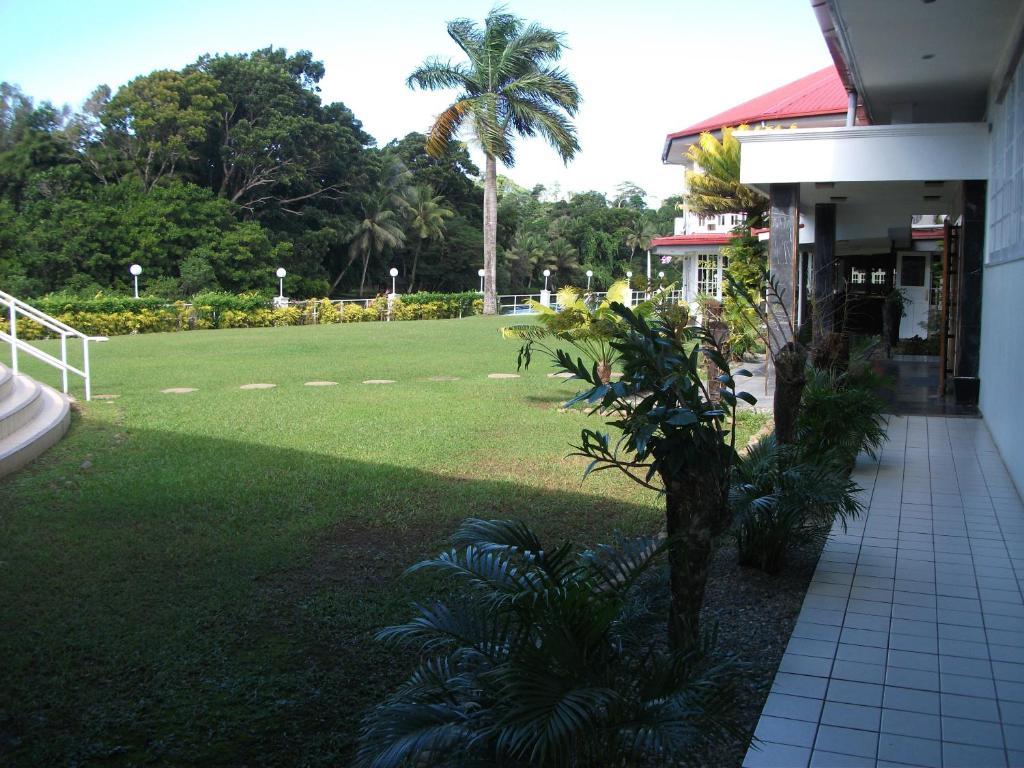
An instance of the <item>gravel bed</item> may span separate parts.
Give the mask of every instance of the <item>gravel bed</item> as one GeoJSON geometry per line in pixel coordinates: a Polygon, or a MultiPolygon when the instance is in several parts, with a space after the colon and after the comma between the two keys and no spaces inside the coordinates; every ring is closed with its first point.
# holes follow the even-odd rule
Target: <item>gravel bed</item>
{"type": "Polygon", "coordinates": [[[723,542],[714,556],[701,615],[701,627],[709,628],[717,624],[718,634],[716,648],[733,654],[751,666],[744,685],[743,703],[736,717],[748,733],[745,738],[722,756],[721,767],[741,766],[769,690],[794,626],[823,545],[823,541],[791,550],[786,565],[778,575],[772,576],[754,569],[737,566],[735,546],[723,542]]]}

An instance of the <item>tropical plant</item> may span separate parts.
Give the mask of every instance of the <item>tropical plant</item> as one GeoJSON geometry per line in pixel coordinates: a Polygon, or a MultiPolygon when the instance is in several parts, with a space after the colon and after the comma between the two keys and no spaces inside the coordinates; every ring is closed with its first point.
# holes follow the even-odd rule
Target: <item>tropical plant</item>
{"type": "Polygon", "coordinates": [[[735,519],[732,534],[736,542],[740,564],[755,567],[770,573],[777,573],[791,548],[813,541],[827,534],[836,518],[845,523],[860,514],[862,507],[856,496],[859,487],[848,477],[845,468],[827,460],[828,456],[816,456],[813,449],[781,445],[770,435],[762,438],[741,457],[736,466],[730,491],[730,501],[735,519]]]}
{"type": "Polygon", "coordinates": [[[730,470],[735,459],[735,414],[737,398],[752,404],[757,401],[747,392],[737,392],[729,364],[712,332],[696,325],[681,329],[654,314],[651,322],[621,304],[613,303],[610,310],[619,317],[610,345],[617,353],[623,376],[616,383],[603,382],[596,365],[589,367],[562,349],[554,349],[557,366],[592,386],[569,402],[598,403],[600,413],[610,417],[609,425],[621,433],[617,438],[585,428],[573,454],[590,459],[586,473],[616,469],[640,485],[664,494],[669,553],[670,583],[669,637],[678,648],[695,644],[699,636],[699,618],[715,538],[729,529],[731,520],[728,498],[730,470]],[[720,369],[720,400],[714,403],[701,371],[702,357],[720,369]]]}
{"type": "Polygon", "coordinates": [[[657,235],[657,230],[654,223],[644,216],[637,216],[626,231],[625,240],[625,245],[630,251],[630,255],[631,261],[636,255],[637,251],[646,251],[650,249],[652,238],[657,235]]]}
{"type": "Polygon", "coordinates": [[[746,323],[748,329],[761,337],[770,357],[776,379],[773,401],[773,414],[776,438],[779,443],[790,445],[797,441],[797,421],[806,380],[805,376],[808,356],[806,349],[800,341],[795,319],[788,311],[785,297],[776,279],[764,272],[765,304],[761,304],[756,294],[751,292],[727,274],[728,296],[750,312],[739,313],[738,318],[746,323]]]}
{"type": "Polygon", "coordinates": [[[580,149],[571,119],[581,105],[578,88],[565,71],[555,66],[564,49],[564,35],[533,23],[529,24],[499,7],[492,10],[485,19],[483,29],[470,19],[456,19],[447,25],[448,34],[469,59],[458,64],[432,57],[412,73],[407,80],[408,86],[431,90],[459,88],[458,98],[438,116],[428,135],[426,148],[431,155],[441,156],[461,128],[468,124],[485,157],[484,192],[484,314],[496,314],[497,160],[510,168],[514,163],[513,137],[542,135],[566,163],[580,149]]]}
{"type": "Polygon", "coordinates": [[[874,459],[887,438],[883,413],[884,403],[866,384],[871,379],[865,379],[855,366],[850,372],[842,373],[811,368],[807,371],[807,382],[797,425],[798,442],[811,454],[832,453],[842,465],[851,468],[861,450],[874,459]]]}
{"type": "MultiPolygon", "coordinates": [[[[360,297],[364,294],[367,270],[372,257],[383,254],[387,249],[398,248],[404,244],[406,235],[403,227],[402,212],[394,206],[393,195],[388,188],[381,188],[365,197],[361,205],[362,217],[352,229],[349,238],[349,260],[346,268],[357,260],[361,260],[362,268],[359,290],[360,297]]],[[[344,273],[344,269],[330,288],[334,290],[344,273]]]]}
{"type": "MultiPolygon", "coordinates": [[[[724,127],[721,142],[711,133],[703,132],[697,142],[688,148],[687,157],[700,170],[687,170],[685,176],[687,189],[686,204],[694,212],[700,214],[745,213],[749,219],[758,220],[764,215],[766,203],[763,195],[740,182],[740,144],[734,135],[735,129],[731,127],[724,127]]],[[[745,130],[747,126],[740,126],[739,130],[745,130]]]]}
{"type": "Polygon", "coordinates": [[[593,365],[598,379],[604,383],[609,382],[616,356],[612,343],[619,317],[611,309],[612,302],[625,302],[630,292],[627,283],[620,281],[610,286],[604,300],[594,307],[576,287],[564,287],[556,293],[556,310],[532,300],[528,303],[538,315],[536,323],[512,325],[501,329],[502,336],[523,341],[517,360],[517,368],[529,368],[535,346],[554,359],[560,344],[567,344],[586,357],[593,365]]]}
{"type": "Polygon", "coordinates": [[[450,579],[449,599],[418,605],[410,622],[383,630],[377,637],[415,654],[420,663],[406,682],[364,718],[357,760],[365,768],[397,768],[401,766],[576,766],[666,766],[707,764],[716,749],[725,747],[743,734],[732,719],[741,668],[733,660],[711,661],[708,642],[682,651],[668,649],[656,628],[658,561],[666,546],[652,537],[620,538],[614,544],[576,553],[569,542],[547,547],[525,523],[469,519],[455,532],[453,549],[413,566],[409,571],[434,573],[450,579]]]}
{"type": "Polygon", "coordinates": [[[423,243],[428,240],[443,240],[445,232],[445,220],[453,216],[454,212],[445,205],[442,197],[434,195],[433,189],[428,186],[422,185],[413,188],[408,201],[409,211],[408,210],[409,227],[415,237],[415,245],[412,265],[407,290],[411,293],[414,289],[418,262],[423,243]]]}

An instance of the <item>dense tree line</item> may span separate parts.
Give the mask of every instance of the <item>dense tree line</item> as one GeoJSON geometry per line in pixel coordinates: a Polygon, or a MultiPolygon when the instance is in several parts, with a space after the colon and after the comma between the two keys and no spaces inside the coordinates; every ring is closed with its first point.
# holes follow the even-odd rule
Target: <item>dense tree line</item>
{"type": "MultiPolygon", "coordinates": [[[[269,290],[276,266],[287,268],[286,291],[295,297],[379,291],[391,266],[400,269],[399,289],[460,290],[475,287],[484,256],[482,176],[463,143],[451,142],[441,153],[427,154],[425,135],[414,133],[380,148],[344,103],[323,103],[318,91],[325,67],[308,52],[269,48],[246,54],[204,56],[180,70],[161,70],[136,78],[115,92],[100,85],[77,112],[34,101],[12,84],[0,84],[0,287],[18,295],[127,289],[130,263],[144,265],[143,289],[164,296],[186,296],[201,290],[269,290]]],[[[556,284],[582,283],[589,268],[600,285],[625,271],[653,234],[670,231],[676,200],[669,200],[657,211],[646,208],[643,191],[624,183],[612,200],[592,191],[554,200],[541,186],[528,191],[500,178],[496,277],[501,293],[537,288],[543,268],[553,269],[556,284]]]]}

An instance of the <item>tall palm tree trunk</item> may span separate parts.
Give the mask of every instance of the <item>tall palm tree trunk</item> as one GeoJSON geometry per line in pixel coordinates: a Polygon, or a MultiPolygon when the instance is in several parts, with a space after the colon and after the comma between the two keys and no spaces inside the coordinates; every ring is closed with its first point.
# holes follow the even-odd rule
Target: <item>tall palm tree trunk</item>
{"type": "Polygon", "coordinates": [[[367,273],[368,269],[368,265],[371,257],[371,252],[367,251],[363,258],[363,265],[359,291],[359,296],[363,298],[367,273]]]}
{"type": "Polygon", "coordinates": [[[497,315],[497,300],[495,276],[496,268],[497,201],[496,168],[496,159],[488,154],[486,158],[484,189],[483,214],[484,254],[484,298],[483,315],[497,315]]]}
{"type": "Polygon", "coordinates": [[[423,238],[417,238],[413,259],[411,273],[409,283],[407,289],[407,293],[413,293],[415,284],[418,259],[419,258],[423,242],[423,238]]]}

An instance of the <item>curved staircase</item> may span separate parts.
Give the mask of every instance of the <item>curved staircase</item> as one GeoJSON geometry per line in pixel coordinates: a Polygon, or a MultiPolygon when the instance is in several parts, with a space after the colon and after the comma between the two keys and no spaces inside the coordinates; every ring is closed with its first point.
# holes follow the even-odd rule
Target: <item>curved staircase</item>
{"type": "Polygon", "coordinates": [[[60,440],[67,431],[70,423],[70,398],[22,374],[15,374],[8,368],[0,363],[0,478],[20,468],[37,457],[60,440]]]}

